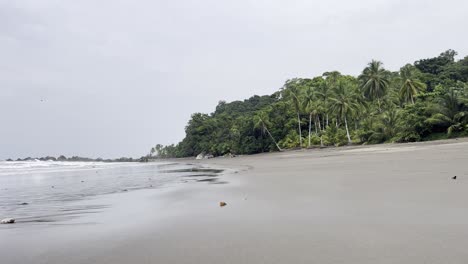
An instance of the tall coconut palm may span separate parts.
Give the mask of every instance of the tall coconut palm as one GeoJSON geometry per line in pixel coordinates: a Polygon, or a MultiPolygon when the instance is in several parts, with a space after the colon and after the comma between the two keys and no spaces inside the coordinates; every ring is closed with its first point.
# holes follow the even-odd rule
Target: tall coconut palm
{"type": "Polygon", "coordinates": [[[300,81],[296,79],[287,82],[285,86],[286,87],[285,92],[285,97],[289,99],[291,102],[295,110],[297,115],[298,125],[298,131],[300,144],[301,149],[303,145],[302,142],[302,137],[301,124],[300,115],[302,108],[302,103],[300,99],[300,81]]]}
{"type": "Polygon", "coordinates": [[[340,72],[338,71],[334,71],[330,72],[324,72],[322,76],[326,77],[326,81],[329,86],[333,88],[337,86],[340,78],[342,76],[340,72]]]}
{"type": "Polygon", "coordinates": [[[411,68],[414,66],[408,65],[407,65],[400,69],[400,77],[402,80],[402,85],[400,89],[399,95],[402,100],[407,101],[405,102],[411,101],[412,104],[414,104],[414,96],[418,94],[420,91],[425,89],[426,88],[426,84],[414,78],[414,74],[413,73],[414,69],[411,68]]]}
{"type": "MultiPolygon", "coordinates": [[[[316,99],[314,88],[310,87],[306,90],[306,91],[303,104],[309,114],[309,119],[308,140],[308,147],[312,146],[311,145],[311,138],[312,122],[312,118],[314,117],[316,121],[317,119],[319,109],[318,102],[317,97],[316,99]]],[[[317,123],[315,120],[315,128],[317,134],[317,123]]]]}
{"type": "Polygon", "coordinates": [[[352,84],[342,79],[334,90],[333,97],[329,99],[331,99],[331,109],[334,114],[340,119],[344,120],[347,137],[349,145],[351,143],[351,139],[348,126],[348,121],[347,117],[351,116],[359,110],[359,105],[356,94],[355,94],[353,89],[352,84]]]}
{"type": "Polygon", "coordinates": [[[317,88],[316,95],[317,99],[320,100],[320,104],[323,108],[324,111],[321,113],[323,114],[322,119],[323,125],[321,126],[324,131],[328,125],[328,121],[329,109],[328,104],[329,106],[329,100],[332,89],[331,88],[332,86],[327,82],[325,82],[317,88]]]}
{"type": "MultiPolygon", "coordinates": [[[[324,107],[328,110],[329,101],[329,97],[332,91],[337,87],[339,80],[342,75],[339,71],[332,71],[330,72],[324,72],[322,76],[326,78],[326,80],[322,86],[320,88],[319,96],[321,96],[323,100],[324,107]]],[[[327,110],[323,122],[324,123],[323,128],[324,129],[328,126],[329,120],[329,114],[327,110]]]]}
{"type": "Polygon", "coordinates": [[[280,152],[281,151],[282,151],[277,142],[272,135],[268,129],[268,127],[270,124],[270,123],[267,112],[265,111],[259,111],[255,114],[254,119],[254,127],[257,129],[261,129],[263,133],[267,132],[267,133],[270,137],[280,152]]]}
{"type": "Polygon", "coordinates": [[[383,63],[379,61],[372,60],[368,65],[363,71],[361,75],[358,77],[361,83],[361,87],[366,98],[372,100],[377,100],[379,109],[381,113],[381,100],[385,95],[390,82],[387,76],[387,72],[383,67],[383,63]]]}

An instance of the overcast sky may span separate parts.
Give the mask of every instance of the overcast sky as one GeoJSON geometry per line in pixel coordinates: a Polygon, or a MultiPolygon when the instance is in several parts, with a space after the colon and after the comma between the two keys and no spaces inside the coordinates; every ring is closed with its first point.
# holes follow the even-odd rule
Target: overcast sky
{"type": "Polygon", "coordinates": [[[395,70],[406,63],[422,58],[433,57],[450,48],[459,52],[459,58],[468,55],[468,1],[462,0],[433,1],[427,0],[365,0],[361,1],[339,0],[316,1],[312,0],[250,0],[221,1],[217,0],[153,0],[149,1],[111,0],[0,0],[0,159],[21,157],[65,154],[98,157],[139,156],[146,154],[152,145],[175,143],[183,138],[185,125],[193,112],[211,113],[220,99],[229,101],[247,98],[255,94],[270,94],[278,90],[287,78],[316,76],[331,69],[356,76],[370,59],[382,60],[388,69],[395,70]]]}

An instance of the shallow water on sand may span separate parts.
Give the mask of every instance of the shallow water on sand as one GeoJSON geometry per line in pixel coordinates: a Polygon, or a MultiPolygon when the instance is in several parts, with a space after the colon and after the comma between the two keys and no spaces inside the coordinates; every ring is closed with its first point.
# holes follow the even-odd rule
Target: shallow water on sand
{"type": "Polygon", "coordinates": [[[0,218],[12,217],[16,219],[17,223],[44,223],[62,221],[78,217],[85,214],[98,213],[109,206],[108,204],[79,203],[79,201],[88,200],[100,195],[106,195],[119,192],[124,193],[136,190],[164,188],[193,181],[220,184],[225,183],[217,178],[223,170],[204,168],[199,165],[175,163],[120,163],[29,161],[27,162],[0,162],[0,218]]]}

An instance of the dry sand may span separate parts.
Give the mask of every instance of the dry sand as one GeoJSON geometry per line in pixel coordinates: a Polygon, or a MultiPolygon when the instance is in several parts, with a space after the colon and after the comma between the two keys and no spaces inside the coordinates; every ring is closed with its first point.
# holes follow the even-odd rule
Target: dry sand
{"type": "MultiPolygon", "coordinates": [[[[229,184],[211,185],[193,185],[154,193],[154,190],[126,194],[126,203],[109,210],[105,215],[89,216],[86,224],[64,225],[54,227],[10,230],[0,233],[0,262],[5,264],[24,263],[123,263],[335,263],[373,264],[378,263],[468,263],[468,139],[399,145],[386,145],[318,150],[306,150],[199,161],[214,166],[233,168],[240,172],[222,176],[229,184]],[[227,201],[227,206],[220,208],[219,201],[227,201]],[[459,176],[457,180],[450,179],[455,175],[459,176]]],[[[107,199],[120,199],[112,196],[107,199]]]]}

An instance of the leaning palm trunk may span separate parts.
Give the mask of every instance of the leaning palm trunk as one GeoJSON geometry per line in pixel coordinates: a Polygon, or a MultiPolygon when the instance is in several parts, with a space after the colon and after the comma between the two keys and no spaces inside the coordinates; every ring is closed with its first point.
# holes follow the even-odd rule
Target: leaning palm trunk
{"type": "Polygon", "coordinates": [[[351,140],[349,132],[347,120],[346,115],[344,118],[346,131],[348,140],[348,144],[351,144],[351,140]]]}
{"type": "Polygon", "coordinates": [[[279,146],[276,141],[273,137],[270,132],[266,126],[264,126],[265,129],[275,144],[279,151],[283,151],[282,150],[279,146]]]}
{"type": "Polygon", "coordinates": [[[301,126],[300,116],[299,112],[297,113],[298,119],[298,128],[299,132],[300,146],[302,149],[302,141],[301,126]]]}

